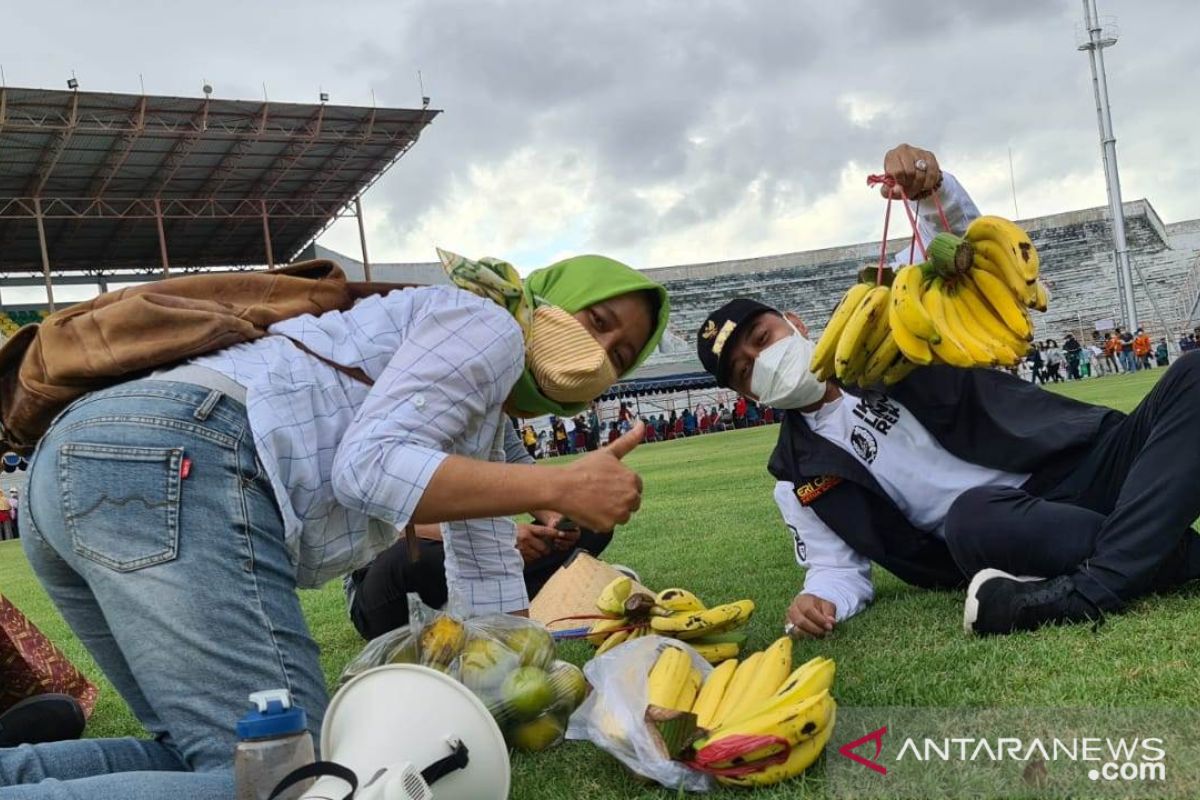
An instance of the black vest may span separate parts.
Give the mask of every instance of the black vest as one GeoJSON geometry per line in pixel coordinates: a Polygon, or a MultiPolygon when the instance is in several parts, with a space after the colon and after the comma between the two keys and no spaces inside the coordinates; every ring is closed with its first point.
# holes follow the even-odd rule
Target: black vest
{"type": "MultiPolygon", "coordinates": [[[[1033,475],[1024,488],[1036,494],[1056,486],[1104,430],[1124,417],[1120,412],[1076,401],[1047,391],[998,370],[933,366],[920,369],[889,391],[889,396],[900,402],[947,451],[964,460],[987,467],[1033,475]]],[[[967,579],[958,568],[942,540],[911,525],[866,468],[845,450],[813,433],[801,413],[787,411],[768,468],[775,479],[793,482],[800,502],[809,507],[852,548],[909,583],[927,588],[949,588],[963,585],[967,579]]]]}

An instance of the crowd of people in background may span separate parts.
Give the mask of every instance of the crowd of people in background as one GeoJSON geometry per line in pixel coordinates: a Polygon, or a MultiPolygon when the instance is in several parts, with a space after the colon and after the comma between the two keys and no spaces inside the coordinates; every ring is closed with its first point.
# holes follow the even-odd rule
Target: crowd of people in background
{"type": "MultiPolygon", "coordinates": [[[[1061,345],[1054,338],[1033,343],[1025,359],[1013,371],[1020,377],[1028,381],[1045,384],[1125,373],[1168,366],[1170,357],[1167,340],[1161,337],[1156,343],[1140,326],[1134,334],[1117,327],[1104,336],[1097,332],[1090,343],[1082,344],[1072,333],[1067,333],[1061,345]]],[[[1181,336],[1178,347],[1182,353],[1197,349],[1198,330],[1181,336]]]]}
{"type": "Polygon", "coordinates": [[[748,398],[739,396],[732,404],[698,405],[695,409],[685,408],[680,412],[673,408],[666,413],[641,415],[630,403],[620,402],[616,419],[602,423],[595,409],[570,419],[551,416],[549,430],[537,430],[529,422],[519,428],[523,444],[533,458],[545,458],[593,451],[615,440],[630,429],[639,418],[645,425],[644,442],[650,443],[778,423],[781,418],[779,410],[763,406],[748,398]]]}
{"type": "MultiPolygon", "coordinates": [[[[651,443],[776,423],[781,419],[779,412],[740,395],[734,402],[705,405],[662,413],[641,415],[632,403],[621,402],[615,420],[602,422],[595,408],[573,418],[551,417],[549,430],[537,430],[529,423],[520,428],[523,444],[534,459],[594,451],[615,440],[640,418],[646,425],[645,442],[651,443]]],[[[1027,381],[1044,384],[1080,380],[1169,366],[1170,357],[1166,338],[1154,342],[1140,326],[1134,334],[1119,327],[1105,335],[1095,332],[1090,343],[1082,343],[1071,333],[1066,333],[1061,344],[1054,338],[1032,343],[1028,355],[1012,372],[1027,381]]],[[[1200,327],[1193,332],[1181,335],[1178,344],[1181,353],[1200,349],[1200,327]]]]}

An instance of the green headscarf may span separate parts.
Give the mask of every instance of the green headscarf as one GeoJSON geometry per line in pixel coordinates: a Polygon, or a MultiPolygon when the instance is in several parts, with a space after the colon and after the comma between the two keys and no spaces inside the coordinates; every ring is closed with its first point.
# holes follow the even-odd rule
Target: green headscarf
{"type": "MultiPolygon", "coordinates": [[[[459,287],[488,298],[505,307],[521,325],[527,339],[530,335],[532,310],[541,305],[555,306],[570,314],[622,294],[648,290],[658,295],[660,307],[653,331],[634,363],[622,377],[636,369],[657,347],[665,331],[669,315],[669,302],[665,288],[623,263],[601,255],[585,255],[568,258],[534,272],[522,281],[512,265],[497,259],[485,258],[473,261],[439,249],[438,254],[452,281],[459,287]]],[[[572,416],[586,408],[586,403],[565,405],[547,397],[541,392],[527,365],[510,394],[510,405],[526,414],[572,416]]]]}

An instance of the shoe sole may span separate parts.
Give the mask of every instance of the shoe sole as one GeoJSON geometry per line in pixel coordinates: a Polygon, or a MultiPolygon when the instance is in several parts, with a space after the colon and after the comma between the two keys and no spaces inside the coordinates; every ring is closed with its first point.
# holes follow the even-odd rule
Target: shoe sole
{"type": "Polygon", "coordinates": [[[974,625],[978,618],[979,604],[977,596],[978,592],[986,582],[994,578],[1003,578],[1023,582],[1030,582],[1042,579],[1035,576],[1019,576],[994,568],[990,568],[979,571],[972,579],[967,590],[967,595],[964,605],[963,628],[968,635],[975,635],[974,625]]]}

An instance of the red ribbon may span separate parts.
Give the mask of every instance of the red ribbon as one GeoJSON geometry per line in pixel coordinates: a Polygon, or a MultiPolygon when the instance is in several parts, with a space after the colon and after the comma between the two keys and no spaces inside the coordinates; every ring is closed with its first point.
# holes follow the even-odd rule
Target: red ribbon
{"type": "MultiPolygon", "coordinates": [[[[900,186],[901,197],[904,201],[903,205],[913,233],[910,245],[909,264],[913,262],[914,248],[918,248],[923,261],[927,258],[925,246],[920,236],[916,217],[909,205],[909,199],[904,188],[900,186]]],[[[877,270],[877,284],[882,284],[882,275],[886,262],[886,250],[891,211],[892,196],[890,191],[887,196],[882,242],[877,270]]],[[[873,187],[881,184],[890,188],[897,186],[895,178],[886,174],[867,175],[867,187],[873,187]]],[[[951,230],[937,191],[935,189],[931,194],[941,222],[947,233],[951,230]]]]}

